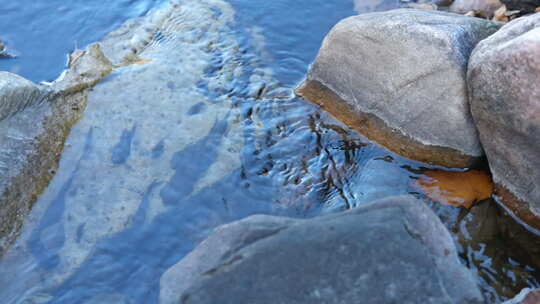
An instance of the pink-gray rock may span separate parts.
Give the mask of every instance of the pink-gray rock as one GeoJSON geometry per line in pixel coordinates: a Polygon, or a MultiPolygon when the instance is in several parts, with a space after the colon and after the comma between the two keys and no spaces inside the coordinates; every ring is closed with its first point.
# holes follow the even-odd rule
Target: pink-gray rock
{"type": "Polygon", "coordinates": [[[455,0],[449,9],[452,12],[463,14],[472,11],[481,15],[487,17],[491,18],[496,10],[500,8],[503,4],[498,0],[455,0]]]}
{"type": "Polygon", "coordinates": [[[367,137],[406,157],[448,167],[470,167],[483,153],[469,109],[467,96],[466,73],[469,55],[476,44],[496,31],[500,25],[489,21],[443,12],[408,9],[399,9],[391,11],[363,14],[345,19],[336,25],[325,39],[317,57],[309,72],[307,79],[297,93],[315,103],[367,137]]]}
{"type": "Polygon", "coordinates": [[[529,224],[540,230],[540,13],[511,21],[495,34],[480,43],[474,51],[470,60],[468,78],[470,93],[471,111],[479,131],[482,144],[486,152],[496,187],[496,192],[499,197],[516,215],[529,224]]]}
{"type": "Polygon", "coordinates": [[[505,302],[502,304],[536,304],[540,303],[540,289],[531,290],[530,288],[524,288],[518,295],[512,299],[505,302]]]}

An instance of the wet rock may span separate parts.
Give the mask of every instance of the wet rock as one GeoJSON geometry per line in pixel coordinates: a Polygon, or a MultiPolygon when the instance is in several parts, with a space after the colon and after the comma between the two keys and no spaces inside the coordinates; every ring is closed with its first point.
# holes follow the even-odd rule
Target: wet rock
{"type": "Polygon", "coordinates": [[[504,304],[535,304],[540,303],[540,289],[537,289],[533,290],[529,288],[525,288],[514,298],[510,300],[503,303],[504,304]]]}
{"type": "MultiPolygon", "coordinates": [[[[90,89],[82,91],[89,100],[84,115],[70,131],[59,166],[52,181],[40,195],[32,211],[35,221],[26,224],[19,239],[0,264],[0,272],[21,273],[20,267],[27,267],[26,279],[10,286],[19,300],[22,289],[34,288],[23,300],[31,301],[31,297],[72,283],[91,272],[103,273],[92,265],[102,257],[101,245],[120,235],[134,235],[146,243],[143,231],[156,224],[161,217],[175,214],[187,220],[175,227],[186,232],[182,240],[195,241],[205,237],[208,229],[224,222],[220,213],[199,204],[194,205],[192,198],[201,195],[239,169],[244,138],[239,120],[240,109],[232,103],[245,95],[231,95],[232,80],[250,85],[251,66],[258,67],[257,59],[241,54],[236,33],[230,26],[234,20],[234,10],[228,3],[220,0],[187,0],[178,5],[170,4],[144,17],[128,22],[99,43],[101,51],[114,66],[114,74],[90,89]],[[209,66],[217,58],[221,58],[219,72],[212,72],[209,66]],[[139,44],[139,36],[149,31],[153,34],[147,42],[139,44]],[[133,64],[138,58],[148,58],[146,65],[133,64]],[[33,278],[42,276],[45,271],[48,279],[36,283],[33,278]],[[192,109],[201,103],[203,111],[198,114],[192,109]]],[[[263,75],[268,88],[276,88],[276,82],[263,75]]],[[[139,296],[129,292],[128,298],[140,300],[139,296]]],[[[258,122],[258,113],[253,113],[253,121],[258,122]]],[[[78,52],[72,55],[72,63],[78,56],[78,52]]]]}
{"type": "Polygon", "coordinates": [[[42,89],[30,81],[24,78],[12,73],[0,71],[0,121],[30,106],[39,102],[43,99],[45,89],[42,89]]]}
{"type": "Polygon", "coordinates": [[[509,208],[520,218],[536,228],[540,228],[540,122],[539,118],[540,108],[540,56],[540,15],[536,14],[511,21],[498,32],[480,43],[474,51],[470,60],[468,78],[470,90],[471,111],[479,131],[481,141],[487,155],[494,180],[496,193],[509,208]]]}
{"type": "Polygon", "coordinates": [[[24,220],[39,196],[46,187],[56,172],[65,141],[72,126],[78,119],[87,102],[87,92],[83,90],[91,87],[112,71],[112,65],[102,53],[98,44],[94,44],[83,51],[76,51],[70,58],[69,69],[56,81],[49,86],[38,86],[19,76],[6,72],[0,72],[0,256],[9,247],[16,238],[24,220]]]}
{"type": "Polygon", "coordinates": [[[0,121],[0,256],[10,246],[17,236],[22,225],[38,196],[47,185],[54,174],[58,165],[59,157],[64,146],[64,141],[68,134],[71,126],[79,117],[80,111],[86,103],[86,96],[80,93],[68,96],[59,95],[44,102],[31,105],[0,121]]]}
{"type": "Polygon", "coordinates": [[[540,0],[501,0],[501,2],[505,4],[509,10],[518,10],[522,12],[528,13],[535,12],[535,11],[539,6],[540,8],[540,0]]]}
{"type": "Polygon", "coordinates": [[[437,217],[425,204],[410,197],[393,197],[345,212],[308,220],[297,220],[267,216],[255,216],[218,228],[190,254],[165,273],[161,279],[160,303],[391,303],[483,303],[481,295],[471,274],[459,263],[452,239],[437,217]]]}
{"type": "Polygon", "coordinates": [[[112,72],[113,66],[107,57],[103,53],[99,44],[93,44],[85,50],[77,50],[70,55],[68,65],[69,63],[69,69],[63,73],[57,81],[55,81],[54,86],[55,90],[68,94],[77,92],[95,85],[100,80],[112,72]]]}
{"type": "Polygon", "coordinates": [[[495,11],[500,8],[503,4],[498,0],[457,0],[449,7],[450,11],[455,13],[464,14],[473,11],[478,15],[483,17],[487,17],[489,18],[493,17],[495,11]]]}
{"type": "Polygon", "coordinates": [[[325,39],[317,57],[309,72],[307,79],[297,93],[320,106],[367,137],[406,157],[434,164],[450,167],[470,167],[483,153],[469,110],[465,77],[469,55],[477,43],[497,30],[500,25],[488,21],[442,12],[405,9],[386,12],[365,14],[348,18],[337,24],[325,39]]]}
{"type": "Polygon", "coordinates": [[[0,59],[3,58],[10,58],[15,57],[7,51],[5,47],[5,45],[0,39],[0,59]]]}

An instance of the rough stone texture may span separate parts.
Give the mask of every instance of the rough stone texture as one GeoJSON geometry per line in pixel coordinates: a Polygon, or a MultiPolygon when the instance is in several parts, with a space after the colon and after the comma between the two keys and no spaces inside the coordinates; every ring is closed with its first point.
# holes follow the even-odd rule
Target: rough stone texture
{"type": "Polygon", "coordinates": [[[441,12],[409,9],[400,9],[388,12],[364,14],[348,18],[337,24],[325,40],[303,86],[298,90],[299,94],[327,109],[336,117],[350,124],[366,136],[407,157],[449,167],[468,167],[483,154],[469,110],[465,77],[469,55],[477,42],[498,30],[499,24],[479,19],[441,12]]]}
{"type": "Polygon", "coordinates": [[[111,71],[113,65],[104,60],[98,46],[94,45],[84,51],[80,51],[79,56],[62,78],[49,87],[40,88],[22,77],[5,72],[0,72],[0,256],[11,245],[16,238],[25,219],[37,198],[46,187],[56,172],[65,141],[73,124],[77,121],[87,102],[87,96],[83,89],[90,87],[111,71]]]}
{"type": "Polygon", "coordinates": [[[531,290],[530,288],[525,288],[514,298],[510,300],[503,303],[504,304],[536,304],[540,303],[540,289],[531,290]]]}
{"type": "Polygon", "coordinates": [[[470,273],[459,263],[452,239],[437,217],[423,202],[407,196],[384,199],[350,211],[309,220],[295,220],[265,216],[256,216],[218,228],[214,233],[190,254],[164,274],[161,280],[160,303],[382,303],[483,303],[481,295],[470,273]]]}
{"type": "Polygon", "coordinates": [[[64,72],[54,84],[56,90],[68,94],[81,91],[94,85],[100,80],[112,72],[113,66],[109,60],[103,53],[99,44],[94,44],[89,46],[86,50],[77,50],[70,55],[69,65],[69,69],[64,72]]]}
{"type": "Polygon", "coordinates": [[[540,230],[540,55],[540,13],[517,19],[504,26],[500,31],[480,43],[473,53],[470,62],[468,75],[471,98],[471,111],[478,128],[481,141],[488,158],[496,187],[496,193],[509,208],[520,218],[540,230]]]}
{"type": "Polygon", "coordinates": [[[40,102],[43,98],[44,92],[36,85],[32,82],[20,76],[8,72],[0,71],[0,121],[32,105],[40,102]]]}
{"type": "Polygon", "coordinates": [[[505,4],[509,10],[519,10],[523,12],[528,12],[526,13],[535,12],[536,8],[540,7],[540,0],[501,0],[501,2],[505,4]]]}
{"type": "Polygon", "coordinates": [[[449,8],[449,10],[452,12],[463,14],[468,12],[473,11],[482,16],[491,18],[496,10],[500,8],[503,4],[498,0],[455,0],[449,8]]]}

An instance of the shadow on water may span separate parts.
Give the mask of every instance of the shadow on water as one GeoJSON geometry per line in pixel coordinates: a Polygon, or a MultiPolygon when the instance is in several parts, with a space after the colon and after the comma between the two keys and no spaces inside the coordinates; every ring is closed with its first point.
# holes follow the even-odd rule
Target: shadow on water
{"type": "MultiPolygon", "coordinates": [[[[274,1],[230,0],[236,11],[236,23],[233,28],[240,51],[238,57],[228,58],[228,53],[218,48],[212,53],[200,80],[192,87],[210,102],[194,100],[184,113],[178,113],[179,120],[208,114],[209,109],[220,106],[224,99],[230,100],[231,107],[210,126],[209,132],[181,149],[175,147],[170,159],[166,159],[172,145],[166,134],[155,134],[159,139],[146,151],[141,152],[141,135],[147,125],[157,121],[140,119],[112,132],[119,133],[118,140],[104,148],[93,142],[103,130],[91,128],[86,137],[83,152],[68,163],[71,167],[65,182],[61,184],[26,240],[29,253],[37,262],[37,267],[24,270],[36,274],[45,282],[49,274],[62,268],[59,255],[65,248],[66,222],[66,198],[81,190],[81,184],[73,184],[80,168],[88,159],[100,157],[111,166],[101,170],[124,170],[126,180],[137,172],[146,171],[162,162],[172,173],[165,178],[150,177],[150,182],[137,194],[136,211],[130,216],[126,226],[96,241],[87,257],[66,278],[37,291],[45,300],[39,303],[158,303],[160,276],[188,253],[217,226],[255,214],[268,214],[302,218],[349,209],[375,199],[391,195],[412,194],[428,202],[453,233],[463,262],[475,272],[487,298],[494,303],[513,295],[525,286],[538,286],[534,250],[523,251],[536,239],[522,231],[494,202],[483,202],[465,213],[456,208],[432,202],[411,185],[427,169],[425,165],[401,158],[366,140],[311,104],[296,98],[273,98],[272,92],[281,88],[250,85],[260,66],[272,68],[273,75],[288,92],[303,78],[326,33],[337,21],[354,13],[352,1],[301,0],[297,1],[278,0],[274,1]],[[224,148],[240,163],[217,181],[200,188],[199,183],[215,166],[228,165],[229,160],[222,158],[224,148]],[[231,61],[246,71],[226,84],[215,85],[208,79],[217,78],[231,61]],[[238,152],[226,143],[238,137],[242,143],[238,152]],[[147,167],[130,167],[132,158],[140,158],[147,167]],[[156,202],[161,204],[161,212],[155,212],[156,202]]],[[[93,232],[84,221],[76,227],[76,243],[83,248],[87,236],[93,232]]],[[[183,84],[170,79],[162,86],[174,91],[183,84]]],[[[102,177],[97,169],[90,184],[102,177]]],[[[12,273],[23,281],[26,273],[12,273]]],[[[192,97],[180,96],[182,103],[192,97]]],[[[138,14],[145,12],[151,6],[145,6],[138,14]]],[[[130,5],[122,0],[119,5],[130,5]]]]}

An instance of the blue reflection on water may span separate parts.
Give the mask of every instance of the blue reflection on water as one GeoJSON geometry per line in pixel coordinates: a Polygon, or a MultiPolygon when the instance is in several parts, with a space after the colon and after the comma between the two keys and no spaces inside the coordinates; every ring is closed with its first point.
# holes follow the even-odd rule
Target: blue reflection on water
{"type": "Polygon", "coordinates": [[[14,72],[34,81],[51,81],[57,78],[65,67],[66,61],[66,55],[76,48],[83,48],[90,43],[98,41],[105,35],[118,27],[128,19],[144,15],[151,9],[156,7],[165,2],[165,0],[116,0],[112,1],[104,0],[20,0],[16,1],[2,1],[0,9],[0,40],[4,41],[10,53],[18,56],[14,59],[0,59],[0,69],[14,72]]]}

